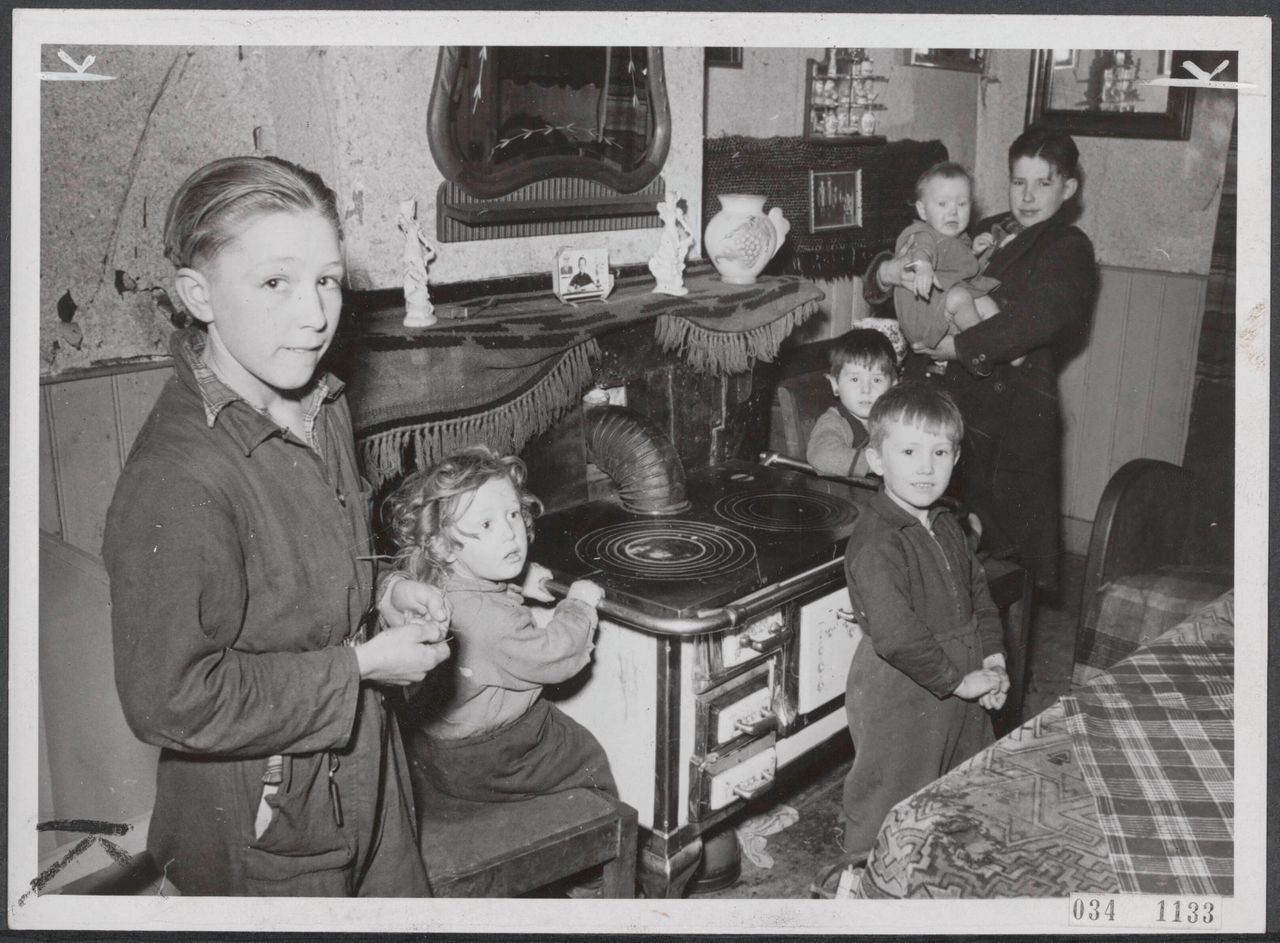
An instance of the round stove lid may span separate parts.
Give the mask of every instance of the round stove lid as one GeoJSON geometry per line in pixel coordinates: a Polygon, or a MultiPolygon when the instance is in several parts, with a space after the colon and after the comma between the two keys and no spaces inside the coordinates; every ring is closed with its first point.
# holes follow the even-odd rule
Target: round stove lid
{"type": "Polygon", "coordinates": [[[846,502],[818,493],[784,489],[773,489],[730,495],[719,499],[714,506],[717,515],[729,522],[763,530],[788,532],[841,527],[851,522],[855,516],[853,508],[846,502]]]}
{"type": "Polygon", "coordinates": [[[598,529],[580,538],[575,547],[576,554],[583,563],[610,573],[637,579],[670,580],[694,579],[723,574],[752,562],[756,556],[755,547],[749,539],[727,528],[692,520],[667,519],[656,521],[626,522],[598,529]]]}

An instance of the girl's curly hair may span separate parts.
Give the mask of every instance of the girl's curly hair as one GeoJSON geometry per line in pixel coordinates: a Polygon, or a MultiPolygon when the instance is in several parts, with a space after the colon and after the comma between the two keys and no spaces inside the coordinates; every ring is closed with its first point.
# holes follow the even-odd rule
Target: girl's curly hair
{"type": "Polygon", "coordinates": [[[502,456],[487,446],[477,445],[452,454],[428,469],[410,474],[384,502],[383,514],[397,548],[395,559],[397,567],[416,579],[440,586],[448,569],[448,559],[460,544],[450,531],[470,504],[475,491],[490,480],[506,477],[510,480],[519,499],[529,541],[533,536],[533,520],[542,510],[541,501],[523,488],[528,473],[524,462],[515,456],[502,456]]]}

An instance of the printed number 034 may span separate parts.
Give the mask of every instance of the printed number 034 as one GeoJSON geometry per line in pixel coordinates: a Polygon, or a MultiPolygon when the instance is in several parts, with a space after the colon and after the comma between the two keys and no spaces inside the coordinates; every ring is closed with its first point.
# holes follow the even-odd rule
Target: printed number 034
{"type": "Polygon", "coordinates": [[[1072,901],[1072,918],[1078,921],[1085,920],[1094,921],[1105,920],[1113,923],[1115,919],[1115,899],[1110,899],[1104,902],[1096,898],[1087,899],[1077,898],[1072,901]]]}

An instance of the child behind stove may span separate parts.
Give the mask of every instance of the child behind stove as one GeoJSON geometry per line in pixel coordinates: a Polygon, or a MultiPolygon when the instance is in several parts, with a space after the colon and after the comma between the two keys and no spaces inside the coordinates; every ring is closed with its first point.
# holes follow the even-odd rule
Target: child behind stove
{"type": "Polygon", "coordinates": [[[410,475],[387,501],[388,515],[398,548],[399,572],[441,587],[450,606],[459,651],[451,662],[454,692],[441,711],[415,711],[406,735],[417,800],[438,805],[461,801],[502,802],[583,787],[617,798],[618,792],[605,753],[593,735],[540,696],[544,685],[570,680],[589,664],[602,589],[588,580],[575,581],[544,627],[538,627],[524,598],[553,602],[543,583],[552,575],[545,567],[525,561],[540,501],[523,489],[527,469],[517,457],[502,457],[485,446],[476,446],[451,455],[427,470],[410,475]]]}
{"type": "Polygon", "coordinates": [[[880,331],[869,328],[855,328],[837,338],[830,349],[828,376],[836,402],[818,418],[809,435],[805,458],[821,475],[866,476],[869,470],[864,452],[869,438],[866,423],[873,405],[880,396],[898,381],[898,357],[889,338],[880,331]]]}

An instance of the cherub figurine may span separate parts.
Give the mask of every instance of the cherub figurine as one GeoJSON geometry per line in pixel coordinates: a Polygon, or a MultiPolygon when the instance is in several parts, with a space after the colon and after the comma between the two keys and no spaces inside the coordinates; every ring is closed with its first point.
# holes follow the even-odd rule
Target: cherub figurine
{"type": "Polygon", "coordinates": [[[416,199],[400,202],[397,226],[405,235],[403,254],[404,274],[405,315],[403,323],[405,327],[426,327],[438,322],[429,296],[428,281],[428,264],[436,258],[435,248],[429,243],[416,220],[416,199]]]}
{"type": "Polygon", "coordinates": [[[689,292],[682,279],[687,254],[694,241],[694,237],[687,223],[685,205],[677,191],[672,190],[668,201],[657,203],[657,209],[664,226],[663,232],[657,251],[647,264],[657,283],[651,292],[680,296],[685,295],[689,292]]]}

